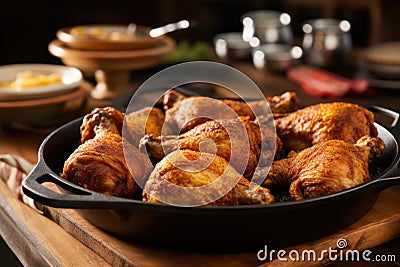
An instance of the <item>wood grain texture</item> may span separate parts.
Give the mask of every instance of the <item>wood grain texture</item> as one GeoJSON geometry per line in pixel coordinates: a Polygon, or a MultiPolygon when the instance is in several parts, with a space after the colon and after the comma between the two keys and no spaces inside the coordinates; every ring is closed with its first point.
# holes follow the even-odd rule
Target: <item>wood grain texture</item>
{"type": "MultiPolygon", "coordinates": [[[[56,222],[68,232],[105,259],[109,264],[119,266],[205,266],[259,266],[287,266],[288,262],[283,262],[277,259],[269,262],[262,262],[257,259],[257,252],[212,254],[204,254],[193,252],[182,252],[148,247],[133,242],[119,239],[93,226],[80,216],[76,211],[68,209],[58,209],[46,207],[46,215],[56,222]]],[[[283,249],[288,252],[292,250],[300,251],[313,249],[319,256],[322,250],[335,249],[337,240],[341,238],[346,239],[348,245],[345,249],[362,250],[374,247],[394,239],[400,236],[400,197],[400,186],[396,186],[383,192],[374,206],[366,215],[357,222],[343,230],[323,238],[307,243],[283,249]]],[[[309,262],[300,261],[290,262],[291,266],[315,266],[330,262],[326,256],[323,261],[309,262]]],[[[54,185],[50,185],[52,190],[59,191],[54,185]]]]}
{"type": "Polygon", "coordinates": [[[41,266],[108,266],[108,264],[98,255],[85,246],[53,221],[40,214],[17,199],[11,192],[2,180],[0,180],[0,218],[1,220],[0,233],[20,260],[26,266],[30,265],[41,266]]]}

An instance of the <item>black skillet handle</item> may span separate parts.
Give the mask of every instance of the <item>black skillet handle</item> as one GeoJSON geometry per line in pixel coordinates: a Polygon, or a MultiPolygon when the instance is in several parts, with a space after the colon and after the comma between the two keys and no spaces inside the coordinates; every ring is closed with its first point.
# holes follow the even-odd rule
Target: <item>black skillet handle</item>
{"type": "Polygon", "coordinates": [[[369,110],[375,113],[383,115],[393,119],[392,123],[390,126],[393,130],[394,128],[394,134],[396,134],[397,132],[396,138],[399,138],[400,136],[400,111],[395,110],[391,108],[381,106],[377,106],[373,105],[368,107],[369,110]]]}
{"type": "MultiPolygon", "coordinates": [[[[400,111],[395,110],[391,108],[380,106],[369,106],[368,109],[375,113],[383,115],[389,117],[393,119],[389,129],[392,133],[398,142],[400,142],[400,111]]],[[[380,190],[382,190],[396,185],[400,185],[400,166],[396,166],[396,169],[390,174],[388,175],[392,177],[386,177],[380,178],[375,180],[373,184],[380,190]]],[[[399,157],[399,155],[396,156],[399,157]]]]}
{"type": "Polygon", "coordinates": [[[96,209],[101,209],[108,208],[112,209],[118,207],[132,201],[132,200],[103,195],[103,194],[93,192],[85,189],[58,177],[39,162],[28,176],[22,181],[22,189],[25,194],[41,204],[53,207],[61,208],[96,209]],[[48,182],[55,184],[59,187],[71,193],[64,194],[53,191],[42,184],[48,182]]]}

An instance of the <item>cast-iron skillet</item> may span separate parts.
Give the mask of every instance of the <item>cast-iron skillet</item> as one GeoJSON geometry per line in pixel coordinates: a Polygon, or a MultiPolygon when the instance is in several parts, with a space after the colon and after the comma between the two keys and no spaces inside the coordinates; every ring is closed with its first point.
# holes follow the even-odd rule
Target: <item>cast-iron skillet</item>
{"type": "Polygon", "coordinates": [[[400,126],[400,113],[383,107],[371,106],[369,110],[393,119],[392,126],[386,127],[376,123],[380,136],[386,144],[386,149],[382,157],[373,164],[372,169],[377,173],[373,179],[363,184],[332,195],[311,199],[278,203],[266,205],[185,208],[108,196],[90,191],[67,181],[58,176],[62,169],[64,162],[77,146],[80,138],[79,128],[83,118],[70,122],[51,133],[42,143],[38,152],[39,160],[33,170],[23,182],[23,192],[38,202],[55,208],[73,208],[90,223],[117,236],[153,245],[170,247],[174,245],[184,249],[219,250],[243,250],[267,247],[282,247],[309,241],[335,232],[357,221],[370,210],[376,201],[381,191],[391,186],[400,184],[400,175],[399,154],[400,126]],[[69,194],[59,193],[51,191],[41,184],[45,182],[52,182],[69,194]]]}

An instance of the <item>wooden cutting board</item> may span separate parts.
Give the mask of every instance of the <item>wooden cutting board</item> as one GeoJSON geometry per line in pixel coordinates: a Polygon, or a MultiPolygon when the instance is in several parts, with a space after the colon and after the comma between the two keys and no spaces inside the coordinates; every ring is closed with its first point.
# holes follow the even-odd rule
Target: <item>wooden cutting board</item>
{"type": "MultiPolygon", "coordinates": [[[[71,209],[60,209],[45,207],[45,214],[81,242],[99,255],[112,266],[231,266],[257,266],[261,265],[276,266],[285,265],[289,262],[283,262],[276,259],[269,262],[257,260],[257,251],[241,253],[211,254],[213,253],[204,254],[193,252],[187,252],[149,247],[130,241],[121,240],[95,227],[82,218],[78,213],[71,209]]],[[[400,186],[396,186],[382,192],[378,200],[370,211],[356,223],[336,233],[315,241],[283,249],[288,253],[292,250],[302,251],[313,249],[318,256],[323,250],[336,249],[337,239],[344,238],[347,242],[346,249],[357,250],[361,251],[387,242],[400,236],[400,186]]],[[[323,261],[305,262],[297,261],[292,263],[291,266],[314,266],[329,262],[329,258],[325,257],[323,261]]],[[[57,191],[56,187],[51,185],[51,189],[57,191]]]]}

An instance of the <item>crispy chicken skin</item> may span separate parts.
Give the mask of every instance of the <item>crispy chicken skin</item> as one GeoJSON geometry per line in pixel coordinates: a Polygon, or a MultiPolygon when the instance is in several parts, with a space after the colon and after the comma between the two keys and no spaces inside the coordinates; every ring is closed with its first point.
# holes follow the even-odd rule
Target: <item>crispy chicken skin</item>
{"type": "MultiPolygon", "coordinates": [[[[270,106],[271,111],[274,113],[287,113],[292,112],[300,108],[300,102],[295,92],[286,92],[282,94],[275,96],[267,96],[266,99],[267,102],[270,106]]],[[[231,107],[237,112],[239,116],[247,116],[252,117],[254,115],[249,106],[254,109],[259,109],[261,105],[265,105],[265,100],[255,101],[250,101],[246,103],[241,101],[225,99],[220,100],[225,103],[231,107]]],[[[163,97],[163,101],[164,109],[166,110],[171,108],[177,103],[188,97],[173,90],[169,90],[169,91],[165,93],[163,97]]]]}
{"type": "Polygon", "coordinates": [[[358,105],[349,103],[337,102],[332,103],[325,103],[314,105],[301,109],[275,120],[277,132],[282,141],[285,148],[289,150],[300,150],[325,141],[335,139],[342,140],[350,143],[354,143],[360,138],[365,135],[373,137],[377,137],[377,130],[374,124],[374,114],[370,111],[358,105]]]}
{"type": "Polygon", "coordinates": [[[61,176],[70,181],[85,188],[108,195],[118,196],[128,198],[134,198],[140,195],[141,190],[135,179],[141,181],[147,178],[152,169],[151,162],[134,147],[130,146],[127,153],[127,160],[131,165],[129,170],[124,156],[121,133],[122,122],[123,114],[114,108],[107,107],[105,108],[96,108],[92,112],[85,116],[81,128],[82,143],[69,157],[65,162],[61,176]],[[130,168],[133,174],[131,174],[130,168]]]}
{"type": "Polygon", "coordinates": [[[164,108],[166,111],[166,120],[176,132],[185,132],[191,129],[195,126],[213,118],[214,119],[233,119],[232,114],[226,111],[225,105],[232,109],[238,116],[247,116],[252,120],[256,119],[255,114],[261,114],[267,117],[265,105],[269,104],[270,108],[273,113],[286,113],[294,111],[298,109],[300,105],[298,98],[294,92],[287,92],[278,96],[268,97],[264,100],[244,102],[235,100],[221,99],[219,104],[214,99],[202,96],[186,97],[173,90],[170,90],[164,95],[163,100],[164,108]]]}
{"type": "Polygon", "coordinates": [[[217,206],[259,204],[268,204],[273,202],[274,198],[267,188],[258,187],[253,191],[249,190],[250,183],[232,168],[226,160],[218,156],[207,153],[202,153],[190,150],[176,150],[165,157],[158,163],[149,178],[143,191],[143,200],[149,202],[174,204],[179,203],[183,205],[191,205],[201,203],[202,205],[217,206]],[[188,190],[174,191],[174,185],[186,188],[188,190]],[[212,184],[212,188],[205,190],[203,186],[208,185],[217,180],[219,181],[212,184]],[[197,169],[202,163],[204,161],[204,167],[197,169]],[[188,189],[198,190],[194,192],[188,189]],[[221,179],[217,179],[222,175],[221,179]]]}
{"type": "Polygon", "coordinates": [[[182,100],[188,97],[180,93],[175,90],[171,89],[166,92],[165,93],[162,97],[163,104],[164,110],[167,110],[171,108],[177,103],[182,100]]]}
{"type": "Polygon", "coordinates": [[[269,188],[284,188],[288,186],[290,195],[293,200],[299,200],[307,198],[312,198],[327,195],[344,190],[370,180],[370,176],[368,168],[368,162],[372,159],[380,156],[385,148],[383,141],[378,137],[363,136],[354,145],[341,140],[332,140],[320,143],[297,153],[292,151],[287,158],[274,162],[270,171],[263,185],[269,188]]]}
{"type": "Polygon", "coordinates": [[[374,113],[356,104],[338,102],[317,104],[301,109],[295,93],[288,92],[279,96],[268,97],[265,101],[242,102],[233,100],[218,100],[203,96],[186,97],[170,89],[163,97],[164,110],[153,107],[147,107],[129,114],[125,114],[112,107],[97,108],[85,116],[81,128],[81,143],[65,162],[61,177],[85,188],[104,194],[159,203],[190,205],[239,205],[272,203],[275,199],[270,192],[289,193],[292,200],[308,199],[332,194],[358,185],[371,179],[368,166],[373,159],[381,156],[385,148],[384,142],[379,138],[374,122],[374,113]],[[268,102],[274,114],[256,117],[268,102]],[[264,181],[261,187],[251,183],[260,179],[264,181]],[[211,190],[196,190],[207,185],[211,185],[211,190]],[[286,158],[275,161],[277,154],[286,158]]]}
{"type": "Polygon", "coordinates": [[[217,120],[223,120],[234,119],[239,116],[225,104],[218,100],[207,97],[188,97],[178,102],[171,108],[166,110],[165,115],[165,121],[169,126],[175,134],[183,133],[188,131],[196,126],[212,119],[217,120]]]}
{"type": "Polygon", "coordinates": [[[87,140],[94,138],[99,128],[102,129],[112,128],[112,131],[120,135],[121,135],[122,127],[124,120],[124,114],[118,110],[114,108],[110,107],[106,107],[104,108],[97,108],[95,109],[84,117],[82,124],[80,128],[81,136],[81,143],[83,143],[87,140]]]}
{"type": "Polygon", "coordinates": [[[127,137],[134,146],[138,147],[140,139],[147,134],[152,134],[158,136],[160,136],[163,130],[163,134],[172,134],[172,131],[164,124],[165,116],[162,110],[155,107],[145,107],[141,109],[130,113],[125,115],[125,121],[128,131],[127,137]]]}
{"type": "MultiPolygon", "coordinates": [[[[285,93],[275,96],[270,96],[266,97],[266,99],[273,113],[282,114],[293,112],[299,109],[301,105],[299,100],[295,92],[285,92],[285,93]]],[[[256,104],[255,103],[257,102],[251,102],[248,104],[255,108],[256,104]],[[250,103],[254,103],[253,105],[250,103]]]]}
{"type": "MultiPolygon", "coordinates": [[[[280,150],[282,146],[278,137],[266,127],[261,126],[261,132],[258,124],[245,118],[222,121],[220,123],[216,121],[208,121],[195,127],[189,131],[180,135],[162,136],[147,135],[142,139],[139,147],[142,152],[146,151],[154,163],[159,161],[167,154],[175,150],[182,149],[188,149],[210,153],[214,153],[228,161],[230,161],[231,165],[248,178],[252,176],[258,164],[260,157],[264,160],[268,160],[273,159],[276,150],[280,150]],[[244,173],[237,168],[247,162],[247,166],[244,173]],[[214,144],[203,142],[207,140],[211,140],[214,144]],[[245,137],[248,136],[248,144],[245,137]],[[249,147],[249,153],[246,152],[249,147]]],[[[263,166],[263,161],[259,163],[263,166]]]]}

